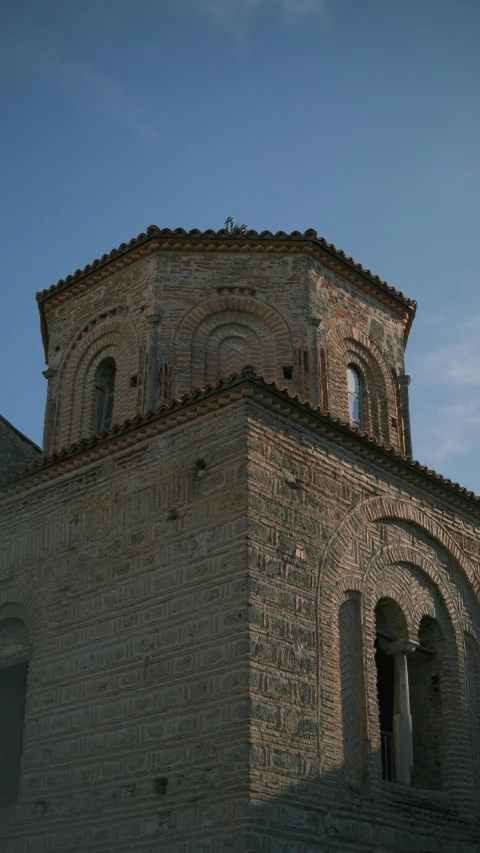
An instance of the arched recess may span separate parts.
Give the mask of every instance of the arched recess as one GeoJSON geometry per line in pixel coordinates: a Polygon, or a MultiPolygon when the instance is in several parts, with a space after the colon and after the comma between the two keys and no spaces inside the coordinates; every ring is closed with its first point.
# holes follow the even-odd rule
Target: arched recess
{"type": "Polygon", "coordinates": [[[443,569],[412,547],[404,545],[392,545],[382,549],[366,568],[362,584],[362,602],[365,658],[368,735],[371,746],[370,779],[380,782],[380,764],[377,758],[380,752],[380,735],[375,680],[377,675],[370,651],[375,643],[374,612],[379,600],[388,599],[395,602],[404,614],[406,622],[405,641],[424,646],[433,645],[437,651],[434,659],[414,651],[408,658],[411,710],[414,726],[414,786],[421,787],[424,780],[431,778],[431,788],[460,795],[464,802],[471,798],[470,785],[457,785],[457,763],[462,760],[462,766],[468,766],[469,754],[464,748],[464,741],[459,733],[467,727],[466,709],[461,707],[460,696],[465,693],[464,685],[465,677],[462,643],[462,613],[454,591],[443,569]],[[425,757],[424,740],[419,736],[418,725],[422,703],[426,721],[430,693],[419,694],[424,678],[429,674],[436,677],[437,701],[442,690],[441,714],[431,714],[432,718],[428,726],[432,739],[429,758],[433,758],[433,739],[435,734],[437,754],[437,774],[428,771],[426,765],[421,763],[425,757]],[[431,642],[425,640],[425,622],[433,625],[431,642]]]}
{"type": "Polygon", "coordinates": [[[95,371],[103,359],[110,358],[114,360],[116,369],[115,408],[115,420],[118,424],[138,413],[141,402],[139,398],[140,387],[130,386],[130,377],[140,374],[140,344],[138,334],[129,317],[124,314],[113,315],[109,314],[93,323],[73,341],[62,362],[57,389],[57,406],[55,422],[54,449],[59,450],[95,433],[95,411],[96,397],[94,385],[95,371]]]}
{"type": "Polygon", "coordinates": [[[468,693],[469,727],[470,743],[472,758],[473,779],[475,800],[477,804],[477,811],[480,811],[480,645],[477,639],[466,631],[465,636],[465,643],[467,674],[468,693]]]}
{"type": "Polygon", "coordinates": [[[32,594],[28,588],[19,584],[5,584],[0,591],[0,619],[13,618],[21,618],[27,625],[31,640],[33,657],[37,657],[43,650],[44,644],[44,637],[46,622],[44,609],[40,603],[38,597],[32,594]]]}
{"type": "Polygon", "coordinates": [[[33,657],[42,641],[39,613],[29,593],[21,587],[14,587],[9,589],[4,589],[0,595],[0,807],[13,805],[18,798],[21,774],[21,762],[24,745],[28,683],[30,679],[30,665],[33,657]],[[35,635],[35,627],[38,631],[38,636],[35,635]]]}
{"type": "MultiPolygon", "coordinates": [[[[352,558],[351,542],[366,544],[360,553],[371,553],[371,545],[366,542],[368,524],[379,521],[393,521],[406,522],[424,532],[442,548],[465,585],[465,595],[478,598],[479,586],[472,565],[446,530],[427,513],[412,505],[387,498],[377,497],[365,501],[353,509],[345,518],[327,546],[320,567],[317,590],[317,635],[318,651],[317,662],[319,757],[321,774],[342,766],[343,759],[342,744],[335,735],[339,724],[334,710],[341,704],[339,610],[345,598],[357,593],[361,602],[362,618],[362,639],[367,700],[367,726],[364,736],[377,755],[366,761],[363,772],[369,771],[371,780],[375,781],[374,761],[378,761],[379,743],[375,743],[372,733],[377,730],[376,675],[371,654],[375,635],[375,603],[383,596],[394,598],[405,613],[410,633],[418,638],[419,625],[423,615],[440,620],[443,629],[447,631],[450,657],[448,666],[454,693],[465,696],[465,670],[462,633],[462,614],[456,589],[442,566],[421,556],[415,549],[401,545],[384,548],[362,565],[356,565],[352,558]],[[402,582],[399,564],[409,564],[425,575],[432,589],[436,589],[443,606],[439,609],[426,594],[421,602],[413,600],[402,582]],[[382,580],[382,570],[395,563],[391,578],[382,580]]],[[[451,742],[457,740],[466,767],[470,766],[470,758],[464,747],[468,725],[466,708],[451,701],[448,711],[451,742]]],[[[450,789],[456,786],[456,793],[469,808],[471,804],[471,784],[465,776],[463,780],[451,781],[450,789]]]]}
{"type": "Polygon", "coordinates": [[[419,647],[408,658],[408,675],[410,695],[410,710],[412,721],[412,731],[414,767],[412,785],[418,789],[456,792],[455,775],[457,771],[459,755],[455,722],[456,702],[452,710],[451,681],[452,675],[456,682],[456,667],[452,665],[452,647],[438,621],[427,615],[422,617],[418,632],[419,647]],[[430,649],[432,653],[427,653],[421,649],[430,649]]]}
{"type": "Polygon", "coordinates": [[[326,356],[328,407],[332,414],[345,421],[349,420],[347,389],[347,368],[352,365],[362,378],[364,400],[363,425],[364,430],[388,446],[392,444],[400,450],[399,433],[393,423],[398,423],[397,396],[392,374],[384,354],[374,339],[370,337],[350,324],[341,322],[332,327],[327,335],[326,348],[326,356]]]}
{"type": "Polygon", "coordinates": [[[292,366],[294,358],[292,336],[286,320],[275,308],[252,297],[232,294],[227,294],[217,299],[199,304],[187,312],[178,325],[173,339],[173,358],[176,396],[181,396],[234,373],[239,373],[248,363],[257,373],[283,383],[283,368],[292,366]]]}

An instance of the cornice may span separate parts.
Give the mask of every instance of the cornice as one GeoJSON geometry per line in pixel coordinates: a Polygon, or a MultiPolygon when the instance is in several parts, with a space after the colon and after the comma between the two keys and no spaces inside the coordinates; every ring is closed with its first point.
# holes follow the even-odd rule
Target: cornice
{"type": "Polygon", "coordinates": [[[109,278],[112,274],[155,252],[185,252],[262,253],[286,255],[306,255],[316,260],[401,316],[403,322],[405,345],[414,317],[417,303],[398,291],[321,237],[312,228],[303,233],[295,231],[291,233],[264,231],[260,233],[254,231],[229,233],[226,229],[201,231],[194,229],[188,232],[183,229],[161,229],[154,224],[127,244],[123,243],[115,249],[47,289],[37,293],[41,320],[42,337],[46,354],[48,358],[48,331],[45,317],[48,305],[61,303],[109,278]]]}
{"type": "Polygon", "coordinates": [[[84,440],[50,457],[44,456],[39,460],[0,480],[0,502],[69,473],[80,470],[85,466],[134,446],[152,437],[247,399],[307,430],[353,453],[365,461],[375,465],[429,494],[447,501],[451,505],[480,519],[480,497],[390,447],[386,447],[371,436],[312,406],[278,385],[245,370],[240,376],[234,376],[186,396],[145,415],[137,417],[100,434],[84,440]]]}

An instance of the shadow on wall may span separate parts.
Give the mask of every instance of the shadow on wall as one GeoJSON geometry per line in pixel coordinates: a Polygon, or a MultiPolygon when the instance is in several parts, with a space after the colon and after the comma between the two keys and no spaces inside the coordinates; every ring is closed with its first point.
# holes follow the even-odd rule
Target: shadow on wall
{"type": "Polygon", "coordinates": [[[447,853],[480,853],[480,824],[459,815],[450,797],[445,794],[420,790],[385,782],[375,791],[366,792],[345,785],[343,766],[336,772],[330,772],[321,777],[307,779],[299,785],[287,787],[276,797],[268,797],[268,788],[273,785],[280,787],[283,780],[271,773],[263,786],[257,782],[256,793],[249,810],[248,833],[244,838],[233,839],[221,849],[227,853],[360,853],[447,853]]]}

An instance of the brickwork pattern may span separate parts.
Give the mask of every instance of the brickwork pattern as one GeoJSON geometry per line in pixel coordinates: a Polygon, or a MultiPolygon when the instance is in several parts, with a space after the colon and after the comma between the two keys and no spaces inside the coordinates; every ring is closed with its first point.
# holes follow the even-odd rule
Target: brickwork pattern
{"type": "MultiPolygon", "coordinates": [[[[448,505],[435,505],[396,482],[379,478],[373,466],[359,471],[346,454],[335,454],[330,447],[305,447],[300,434],[265,417],[250,426],[250,512],[253,522],[254,627],[263,640],[252,660],[254,683],[252,772],[254,791],[262,805],[257,816],[258,831],[269,851],[282,841],[298,851],[324,844],[327,850],[447,850],[476,849],[465,815],[475,813],[479,802],[472,796],[475,765],[470,738],[471,727],[477,725],[474,707],[468,705],[465,657],[462,632],[468,625],[478,647],[480,623],[478,589],[479,567],[458,544],[466,533],[468,522],[452,513],[448,505]],[[442,656],[442,794],[406,789],[382,782],[374,644],[376,602],[385,597],[394,600],[403,611],[408,633],[417,643],[422,619],[435,619],[445,634],[445,652],[442,656]],[[361,641],[353,644],[355,600],[361,606],[361,641]],[[347,643],[353,652],[349,659],[344,650],[347,643]],[[361,768],[356,769],[354,756],[360,756],[361,768]],[[362,655],[357,669],[354,650],[362,655]],[[351,707],[363,708],[356,716],[351,707]]],[[[479,529],[474,524],[469,535],[475,540],[479,529]]]]}
{"type": "Polygon", "coordinates": [[[251,365],[258,374],[283,383],[282,366],[293,367],[292,334],[281,314],[269,305],[244,295],[228,294],[210,302],[197,306],[184,317],[174,337],[173,346],[176,354],[175,367],[177,397],[239,372],[247,365],[251,365]]]}
{"type": "Polygon", "coordinates": [[[117,852],[275,851],[288,844],[295,853],[323,848],[346,853],[432,850],[431,839],[453,853],[477,853],[472,759],[463,631],[478,644],[478,525],[471,519],[387,476],[380,470],[247,400],[210,413],[158,436],[14,497],[1,510],[0,564],[3,600],[23,603],[36,643],[30,663],[20,801],[0,815],[7,853],[62,851],[117,852]],[[440,623],[452,648],[441,701],[446,765],[445,788],[438,796],[381,783],[373,647],[375,602],[384,595],[393,596],[404,612],[408,630],[415,633],[426,614],[440,623]],[[342,641],[351,646],[357,633],[357,662],[342,654],[342,641]],[[357,707],[361,726],[349,730],[357,707]],[[345,603],[358,609],[343,619],[345,603]]]}
{"type": "Polygon", "coordinates": [[[116,360],[119,391],[114,420],[119,423],[174,397],[180,397],[241,369],[248,364],[260,373],[347,421],[346,366],[357,363],[365,379],[365,428],[386,443],[403,448],[403,420],[407,417],[394,377],[403,372],[403,318],[308,257],[244,254],[160,253],[138,259],[127,270],[113,271],[100,284],[78,292],[63,292],[45,304],[49,340],[49,389],[44,450],[58,450],[94,433],[92,373],[100,357],[109,355],[116,360]],[[135,387],[128,385],[132,376],[139,377],[135,387]]]}
{"type": "MultiPolygon", "coordinates": [[[[434,488],[432,478],[408,480],[391,455],[264,385],[260,392],[241,380],[177,405],[135,427],[45,465],[37,476],[0,493],[0,665],[14,661],[13,648],[31,641],[19,799],[0,811],[0,835],[6,853],[328,853],[480,853],[479,772],[480,527],[477,504],[434,488]],[[437,646],[438,656],[411,662],[415,753],[426,756],[412,788],[382,781],[375,645],[377,627],[385,621],[405,640],[437,646]],[[323,432],[310,429],[313,417],[327,425],[323,432]],[[369,456],[353,452],[359,443],[369,456]]],[[[364,379],[366,430],[404,452],[409,445],[407,382],[404,372],[404,312],[376,299],[367,282],[360,288],[306,253],[246,250],[226,238],[225,251],[161,251],[153,244],[51,295],[43,302],[49,357],[44,449],[50,454],[94,432],[94,371],[105,356],[116,361],[115,421],[126,420],[251,364],[254,369],[344,421],[348,419],[346,369],[354,363],[364,379]]]]}
{"type": "Polygon", "coordinates": [[[140,373],[140,350],[138,337],[131,323],[123,316],[115,316],[96,323],[82,339],[74,342],[61,369],[61,401],[63,405],[59,406],[56,417],[56,430],[60,436],[60,446],[67,446],[87,435],[92,435],[96,433],[94,382],[95,373],[100,362],[109,357],[114,359],[116,366],[116,394],[115,417],[119,423],[138,414],[138,390],[130,385],[130,379],[140,373]]]}
{"type": "Polygon", "coordinates": [[[20,800],[16,808],[0,809],[1,833],[6,851],[156,851],[163,838],[194,839],[200,826],[217,838],[225,835],[236,814],[241,817],[248,775],[248,654],[245,438],[242,421],[234,411],[222,417],[222,443],[213,450],[210,431],[217,429],[215,417],[200,425],[118,456],[47,487],[10,507],[0,539],[2,599],[24,604],[28,626],[36,641],[30,664],[20,800]],[[194,465],[200,455],[205,459],[205,470],[194,465]]]}
{"type": "Polygon", "coordinates": [[[327,341],[327,382],[328,406],[331,411],[345,421],[349,418],[347,398],[345,394],[345,380],[348,366],[353,365],[361,376],[364,398],[364,427],[365,431],[380,438],[387,446],[403,447],[397,421],[401,418],[392,371],[376,341],[371,337],[347,323],[339,323],[329,330],[327,341]]]}

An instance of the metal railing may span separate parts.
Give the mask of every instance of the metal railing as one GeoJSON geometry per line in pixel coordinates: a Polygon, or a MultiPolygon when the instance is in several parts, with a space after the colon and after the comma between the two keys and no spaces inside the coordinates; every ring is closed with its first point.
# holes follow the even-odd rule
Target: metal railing
{"type": "Polygon", "coordinates": [[[381,749],[382,771],[382,778],[387,781],[394,782],[394,762],[393,739],[393,734],[389,732],[381,731],[381,749]]]}

